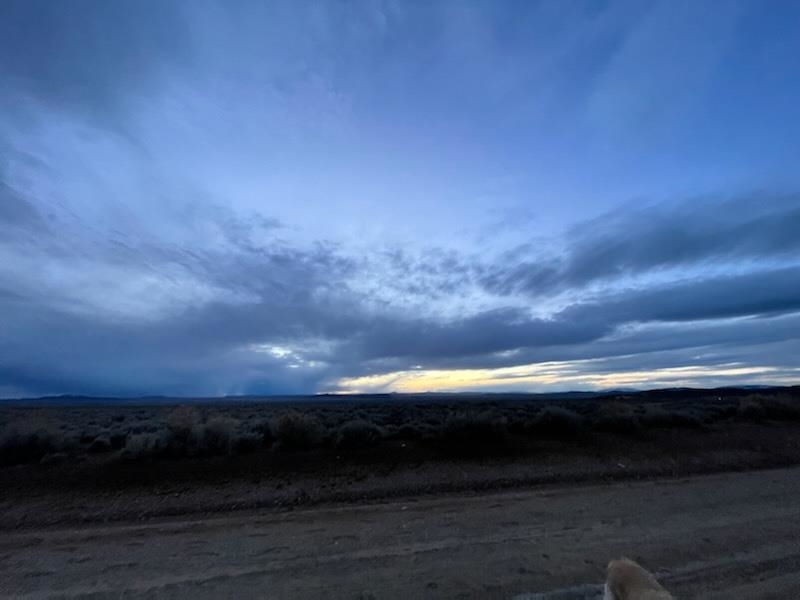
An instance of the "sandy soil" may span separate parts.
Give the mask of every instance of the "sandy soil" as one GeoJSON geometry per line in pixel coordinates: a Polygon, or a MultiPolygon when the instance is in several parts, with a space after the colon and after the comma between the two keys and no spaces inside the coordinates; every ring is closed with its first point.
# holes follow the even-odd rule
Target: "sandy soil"
{"type": "Polygon", "coordinates": [[[0,536],[0,598],[378,598],[589,598],[597,595],[607,559],[624,553],[656,571],[665,584],[681,598],[793,599],[800,597],[800,467],[675,479],[542,487],[530,490],[472,495],[448,495],[354,506],[246,511],[224,515],[64,528],[26,528],[0,536]]]}

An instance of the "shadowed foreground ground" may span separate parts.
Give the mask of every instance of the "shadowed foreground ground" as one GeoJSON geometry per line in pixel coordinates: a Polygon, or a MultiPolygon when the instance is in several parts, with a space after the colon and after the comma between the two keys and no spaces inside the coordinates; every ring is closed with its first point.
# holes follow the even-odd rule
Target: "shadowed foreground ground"
{"type": "Polygon", "coordinates": [[[469,496],[455,495],[355,506],[260,511],[222,516],[65,528],[27,529],[0,537],[0,596],[11,598],[377,598],[526,598],[562,598],[593,597],[609,557],[627,554],[653,569],[680,598],[800,598],[800,468],[790,468],[679,479],[545,487],[534,490],[469,496]]]}

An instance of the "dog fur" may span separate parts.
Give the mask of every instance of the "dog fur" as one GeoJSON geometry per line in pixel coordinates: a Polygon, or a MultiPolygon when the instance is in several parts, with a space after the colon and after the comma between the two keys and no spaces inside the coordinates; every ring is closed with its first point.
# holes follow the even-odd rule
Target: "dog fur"
{"type": "Polygon", "coordinates": [[[616,560],[612,560],[608,565],[604,599],[609,600],[674,600],[673,596],[662,587],[651,573],[630,559],[623,558],[616,560]]]}

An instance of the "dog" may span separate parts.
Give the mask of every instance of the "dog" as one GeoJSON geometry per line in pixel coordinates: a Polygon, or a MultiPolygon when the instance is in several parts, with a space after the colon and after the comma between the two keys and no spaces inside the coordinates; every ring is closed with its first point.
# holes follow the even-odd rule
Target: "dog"
{"type": "Polygon", "coordinates": [[[607,579],[605,586],[604,600],[674,600],[674,598],[666,589],[662,587],[651,573],[630,559],[623,558],[608,562],[607,579]]]}

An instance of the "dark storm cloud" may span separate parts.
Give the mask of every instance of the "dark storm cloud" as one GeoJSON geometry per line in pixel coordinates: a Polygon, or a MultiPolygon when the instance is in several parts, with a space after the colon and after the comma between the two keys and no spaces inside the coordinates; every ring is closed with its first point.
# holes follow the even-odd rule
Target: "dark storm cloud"
{"type": "MultiPolygon", "coordinates": [[[[659,325],[653,324],[634,327],[624,324],[615,330],[613,335],[588,339],[568,344],[549,345],[547,338],[526,346],[499,352],[466,356],[439,356],[427,358],[421,363],[427,368],[497,368],[541,362],[590,360],[617,357],[633,366],[657,368],[665,352],[671,352],[674,357],[682,357],[684,364],[712,363],[720,354],[697,353],[695,349],[704,348],[728,349],[727,361],[740,361],[749,356],[752,347],[783,343],[800,350],[800,316],[796,314],[786,316],[747,318],[734,321],[705,321],[700,323],[659,325]]],[[[393,359],[378,361],[378,370],[403,370],[414,364],[410,359],[393,359]]],[[[786,352],[785,348],[770,355],[764,364],[778,364],[791,365],[796,352],[786,352]]]]}
{"type": "MultiPolygon", "coordinates": [[[[671,366],[705,364],[709,365],[727,362],[744,362],[751,364],[794,366],[793,358],[800,349],[800,318],[796,315],[763,319],[749,319],[732,323],[695,323],[683,326],[624,328],[610,337],[582,343],[557,346],[537,346],[524,348],[508,353],[437,359],[426,366],[439,369],[460,368],[490,369],[526,364],[560,361],[587,361],[602,360],[625,369],[647,369],[671,366]]],[[[401,362],[395,362],[387,370],[406,368],[401,362]]],[[[592,366],[583,367],[589,372],[592,366]]]]}
{"type": "MultiPolygon", "coordinates": [[[[318,243],[301,250],[275,238],[277,223],[260,217],[241,219],[222,207],[197,208],[181,225],[198,233],[199,246],[180,246],[116,232],[102,237],[82,223],[55,223],[45,230],[34,230],[35,220],[17,218],[18,208],[13,210],[19,231],[37,234],[23,239],[0,239],[0,258],[13,267],[15,261],[33,255],[43,269],[59,271],[77,261],[86,266],[75,274],[91,281],[93,269],[101,273],[109,268],[119,272],[118,285],[123,285],[128,272],[143,273],[168,286],[172,277],[190,277],[189,287],[199,284],[219,290],[219,299],[200,302],[182,300],[177,307],[168,307],[166,315],[148,313],[141,317],[119,314],[114,304],[120,301],[114,281],[96,297],[65,279],[49,294],[40,291],[47,286],[20,286],[20,277],[0,271],[0,380],[4,385],[33,394],[70,392],[100,395],[309,392],[325,374],[312,365],[294,369],[270,353],[251,350],[250,345],[303,343],[304,362],[320,358],[313,345],[314,340],[343,339],[356,328],[355,305],[339,288],[352,267],[352,260],[339,255],[331,244],[318,243]],[[204,236],[212,235],[216,245],[205,244],[204,236]],[[256,240],[272,234],[273,241],[256,240]]],[[[146,298],[134,297],[130,299],[152,305],[146,298]]]]}
{"type": "MultiPolygon", "coordinates": [[[[498,310],[444,324],[420,319],[377,322],[357,335],[360,354],[366,359],[383,359],[393,357],[408,357],[412,364],[421,363],[427,366],[446,363],[456,367],[457,361],[452,359],[480,356],[482,361],[469,361],[471,367],[492,362],[494,366],[518,364],[522,354],[512,354],[499,360],[486,357],[492,353],[547,348],[551,355],[564,353],[552,348],[585,344],[599,340],[623,325],[637,323],[713,320],[756,315],[772,315],[800,311],[800,268],[795,267],[735,276],[728,276],[656,286],[652,289],[629,290],[600,297],[588,302],[575,303],[547,319],[529,319],[521,309],[498,310]]],[[[703,345],[698,333],[696,341],[683,340],[687,346],[703,345]]],[[[582,358],[592,358],[591,352],[584,348],[582,358]]],[[[550,360],[540,351],[538,360],[550,360]]]]}
{"type": "Polygon", "coordinates": [[[800,266],[735,275],[727,275],[654,286],[650,289],[627,290],[585,303],[579,303],[561,312],[559,318],[568,321],[580,321],[591,320],[595,315],[602,320],[614,323],[662,321],[667,322],[728,318],[752,315],[781,314],[800,310],[800,266]]]}
{"type": "Polygon", "coordinates": [[[570,344],[532,346],[504,352],[453,357],[441,356],[431,357],[415,363],[407,358],[392,357],[360,363],[355,370],[342,373],[347,376],[403,371],[413,368],[438,369],[496,369],[538,363],[563,362],[573,366],[569,368],[589,373],[598,372],[596,365],[600,363],[623,371],[656,369],[665,367],[733,363],[791,368],[796,367],[794,358],[800,350],[800,316],[796,315],[759,319],[747,319],[736,322],[707,322],[684,325],[625,327],[608,337],[570,344]]]}
{"type": "Polygon", "coordinates": [[[240,306],[213,304],[161,319],[140,322],[61,310],[41,302],[0,295],[0,311],[13,317],[0,325],[3,343],[0,347],[0,362],[3,366],[2,378],[5,383],[38,393],[52,393],[59,390],[75,393],[110,394],[192,393],[215,393],[260,391],[266,393],[302,392],[319,379],[320,375],[305,369],[294,374],[285,364],[268,354],[246,352],[247,345],[269,340],[304,339],[304,335],[341,333],[330,313],[324,320],[315,318],[313,313],[321,311],[311,302],[288,303],[269,299],[240,306]]]}
{"type": "Polygon", "coordinates": [[[105,111],[113,109],[132,95],[143,91],[174,61],[183,58],[189,39],[185,24],[186,20],[182,2],[149,0],[133,2],[90,0],[44,2],[24,0],[6,0],[0,4],[0,74],[7,94],[17,88],[55,108],[105,111]]]}
{"type": "Polygon", "coordinates": [[[796,256],[798,210],[791,195],[758,204],[751,199],[716,204],[688,223],[689,204],[631,215],[615,214],[576,226],[564,240],[565,258],[556,263],[518,261],[514,267],[445,250],[392,249],[358,256],[339,245],[323,242],[301,245],[285,240],[282,224],[258,215],[243,216],[219,205],[197,204],[174,215],[189,242],[179,243],[126,230],[100,230],[78,219],[42,216],[36,202],[21,190],[0,181],[0,227],[26,234],[0,238],[0,256],[11,268],[18,260],[31,260],[44,271],[65,272],[56,283],[41,284],[35,273],[0,275],[0,384],[32,393],[157,394],[287,393],[315,391],[343,377],[415,368],[490,368],[559,360],[626,360],[628,367],[653,368],[690,359],[693,365],[733,359],[756,348],[775,365],[800,336],[800,265],[780,266],[796,256]],[[424,302],[466,296],[489,273],[513,274],[519,281],[496,288],[506,306],[445,317],[424,309],[424,302]],[[135,290],[131,298],[119,297],[128,277],[153,276],[160,287],[177,286],[179,298],[159,304],[135,290]],[[532,317],[530,273],[554,272],[535,292],[569,292],[548,317],[532,317]],[[407,310],[399,303],[375,301],[357,282],[367,280],[380,298],[414,296],[423,300],[422,309],[407,310]],[[117,273],[94,291],[70,279],[93,282],[93,271],[117,273]],[[589,295],[584,286],[601,279],[607,286],[589,295]],[[739,274],[722,273],[713,266],[735,263],[739,274]],[[145,313],[124,309],[127,300],[141,302],[145,313]],[[666,268],[684,266],[680,276],[663,277],[666,268]],[[209,297],[192,295],[197,287],[211,290],[209,297]],[[521,292],[522,303],[503,296],[521,292]],[[695,348],[713,348],[696,358],[695,348]],[[633,273],[651,279],[624,279],[633,273]],[[676,239],[683,250],[671,252],[676,239]]]}
{"type": "Polygon", "coordinates": [[[724,201],[702,198],[676,205],[664,205],[637,209],[630,207],[581,223],[567,233],[563,255],[554,258],[538,256],[528,260],[516,261],[510,256],[510,265],[494,265],[486,269],[481,282],[492,292],[502,294],[519,293],[536,296],[630,275],[701,264],[768,259],[794,258],[800,250],[800,194],[763,193],[724,201]]]}
{"type": "Polygon", "coordinates": [[[409,357],[412,361],[426,363],[431,360],[499,352],[537,344],[550,345],[577,343],[595,339],[610,331],[601,320],[590,323],[575,321],[532,319],[525,317],[524,311],[517,309],[504,309],[482,313],[465,319],[447,323],[439,323],[428,320],[387,320],[372,324],[360,333],[359,347],[365,358],[409,357]]]}
{"type": "MultiPolygon", "coordinates": [[[[741,274],[713,274],[701,270],[689,278],[620,284],[589,296],[576,284],[573,299],[547,317],[533,317],[526,306],[507,306],[449,318],[373,303],[352,286],[354,278],[379,278],[382,264],[395,276],[392,285],[397,294],[411,293],[434,299],[465,293],[475,273],[492,268],[451,252],[412,253],[398,250],[364,257],[353,256],[340,246],[321,242],[303,247],[281,240],[281,224],[259,217],[245,218],[219,207],[194,208],[180,223],[202,243],[181,245],[120,232],[99,234],[78,224],[52,221],[40,229],[36,208],[6,186],[0,222],[37,235],[25,237],[25,246],[11,238],[0,240],[0,252],[10,261],[39,251],[42,268],[84,260],[87,269],[111,267],[117,271],[142,270],[168,285],[172,277],[189,277],[188,290],[199,284],[217,290],[209,300],[179,299],[177,305],[135,316],[115,312],[114,286],[108,289],[107,307],[92,302],[88,291],[62,298],[0,274],[0,366],[0,384],[29,393],[153,394],[298,393],[330,388],[338,378],[414,368],[493,368],[538,362],[601,359],[612,365],[623,356],[629,368],[655,368],[666,364],[734,362],[752,350],[771,364],[785,364],[787,349],[795,348],[800,334],[800,266],[773,267],[762,259],[785,257],[794,242],[775,221],[778,239],[766,240],[766,232],[736,228],[745,239],[741,248],[723,242],[710,225],[705,229],[719,241],[684,259],[694,263],[740,259],[741,274]]],[[[627,258],[621,250],[615,262],[648,273],[657,272],[663,261],[627,258]]],[[[667,229],[652,235],[665,240],[680,219],[657,220],[667,229]]],[[[726,222],[755,223],[743,212],[722,217],[726,222]]],[[[579,256],[586,241],[571,239],[568,256],[579,256]]],[[[788,221],[794,212],[784,207],[780,213],[788,221]]]]}

